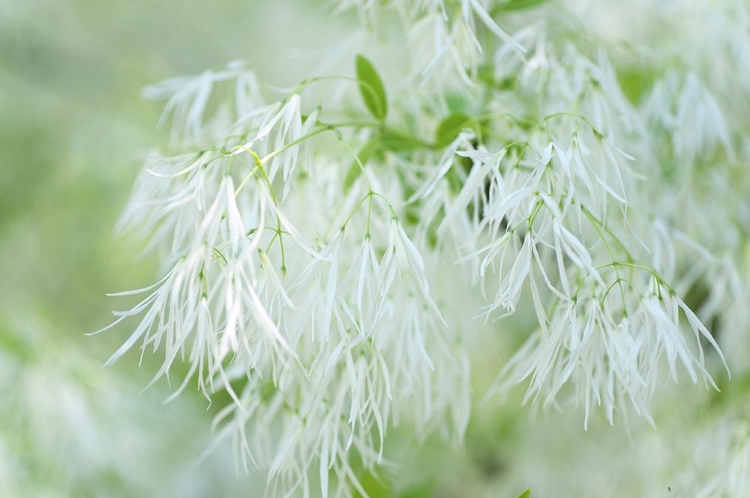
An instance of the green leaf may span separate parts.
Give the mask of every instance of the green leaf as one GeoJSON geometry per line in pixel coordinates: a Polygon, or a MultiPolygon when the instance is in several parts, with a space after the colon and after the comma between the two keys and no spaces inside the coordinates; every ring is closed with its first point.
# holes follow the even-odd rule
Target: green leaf
{"type": "Polygon", "coordinates": [[[430,145],[425,143],[417,137],[400,132],[388,129],[387,129],[382,132],[380,139],[383,145],[386,150],[395,152],[413,150],[430,145]]]}
{"type": "Polygon", "coordinates": [[[428,498],[433,496],[434,494],[435,485],[432,483],[423,483],[423,484],[416,486],[411,487],[399,494],[398,498],[428,498]]]}
{"type": "MultiPolygon", "coordinates": [[[[387,498],[392,496],[390,483],[383,479],[382,476],[378,476],[369,471],[360,479],[360,483],[369,498],[387,498]]],[[[364,498],[358,490],[354,489],[353,496],[356,498],[364,498]]]]}
{"type": "Polygon", "coordinates": [[[469,104],[466,99],[464,95],[455,92],[447,91],[445,95],[446,104],[450,113],[460,112],[467,108],[469,104]]]}
{"type": "Polygon", "coordinates": [[[351,164],[344,181],[344,193],[348,192],[349,190],[362,173],[362,169],[377,151],[380,146],[379,137],[374,137],[361,149],[357,155],[358,161],[356,158],[351,164]]]}
{"type": "Polygon", "coordinates": [[[499,90],[512,90],[516,87],[517,80],[515,76],[508,76],[498,81],[496,81],[494,87],[499,90]]]}
{"type": "Polygon", "coordinates": [[[495,70],[494,66],[490,65],[483,65],[478,68],[478,72],[477,76],[479,81],[483,82],[487,86],[493,89],[504,91],[513,91],[517,82],[516,76],[508,76],[496,81],[494,72],[495,70]]]}
{"type": "Polygon", "coordinates": [[[497,6],[493,13],[504,13],[523,10],[539,7],[549,0],[509,0],[508,2],[501,4],[497,6]]]}
{"type": "Polygon", "coordinates": [[[374,67],[368,59],[361,55],[356,55],[356,74],[359,84],[359,89],[363,100],[366,106],[376,119],[383,121],[387,114],[387,100],[384,86],[382,80],[374,67]]]}
{"type": "Polygon", "coordinates": [[[455,113],[450,115],[441,121],[436,130],[435,137],[435,146],[441,148],[450,144],[459,134],[464,128],[469,127],[468,125],[471,120],[470,117],[462,113],[455,113]]]}
{"type": "Polygon", "coordinates": [[[529,498],[531,497],[531,493],[530,489],[527,489],[518,496],[517,498],[529,498]]]}

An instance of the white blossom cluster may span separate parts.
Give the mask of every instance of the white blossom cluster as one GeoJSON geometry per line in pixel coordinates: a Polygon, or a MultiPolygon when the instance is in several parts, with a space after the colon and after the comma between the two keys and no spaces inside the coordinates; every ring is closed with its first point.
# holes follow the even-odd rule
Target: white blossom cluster
{"type": "Polygon", "coordinates": [[[366,468],[383,463],[383,442],[389,426],[408,414],[422,428],[438,427],[460,436],[468,421],[469,399],[454,393],[468,391],[468,366],[460,345],[432,297],[423,258],[388,199],[401,194],[394,185],[379,185],[375,175],[344,194],[341,173],[330,167],[335,158],[319,155],[309,146],[313,136],[332,131],[342,134],[338,127],[323,123],[319,108],[303,116],[300,93],[293,93],[277,103],[252,107],[261,97],[252,90],[252,74],[233,71],[233,66],[224,71],[164,83],[148,92],[168,98],[167,111],[180,144],[199,142],[224,125],[222,110],[210,120],[202,120],[212,85],[231,74],[236,108],[219,145],[175,156],[150,155],[121,224],[141,230],[165,253],[165,276],[153,286],[126,293],[147,296],[131,310],[118,313],[118,322],[138,315],[140,322],[131,336],[110,359],[112,363],[140,341],[142,350],[163,351],[164,361],[153,381],[167,374],[178,357],[191,365],[175,396],[194,380],[209,400],[217,388],[225,389],[234,401],[217,418],[220,439],[235,439],[239,463],[268,469],[270,487],[282,494],[299,488],[309,493],[309,468],[319,469],[319,489],[327,496],[329,471],[335,476],[336,495],[360,487],[349,457],[354,452],[366,468]]]}
{"type": "MultiPolygon", "coordinates": [[[[550,15],[523,13],[530,21],[510,35],[502,27],[507,12],[544,2],[459,0],[337,1],[339,10],[356,9],[367,22],[386,22],[390,11],[398,13],[407,28],[412,57],[424,84],[389,93],[369,60],[358,56],[354,78],[343,76],[352,106],[341,108],[311,99],[309,88],[325,89],[326,78],[309,78],[275,102],[241,62],[193,77],[176,78],[146,89],[146,96],[167,101],[163,122],[171,122],[173,154],[150,153],[121,222],[121,230],[139,232],[161,256],[164,276],[154,285],[124,294],[145,296],[131,310],[117,312],[114,324],[133,319],[136,328],[108,363],[114,362],[136,345],[164,357],[154,383],[184,361],[189,367],[172,396],[195,384],[210,401],[222,389],[233,400],[216,416],[217,443],[232,439],[240,468],[267,470],[269,495],[365,496],[360,471],[390,467],[384,455],[389,428],[403,422],[415,425],[419,437],[435,431],[459,440],[467,425],[471,403],[465,338],[481,325],[529,308],[538,323],[508,360],[498,365],[499,378],[490,393],[506,392],[519,381],[528,385],[525,399],[556,408],[569,401],[583,406],[585,427],[599,408],[610,423],[632,411],[655,425],[650,406],[659,390],[682,379],[716,389],[715,375],[725,375],[725,358],[707,324],[733,310],[746,285],[736,277],[739,245],[704,237],[716,229],[716,221],[696,206],[710,177],[700,167],[715,159],[733,165],[738,159],[731,124],[709,84],[684,64],[661,61],[667,68],[636,103],[626,96],[606,44],[550,15]],[[469,287],[473,309],[463,310],[454,289],[469,287]],[[687,295],[706,285],[708,297],[693,304],[687,295]],[[679,211],[699,210],[691,220],[679,211]]],[[[728,224],[734,215],[715,213],[728,224]]]]}
{"type": "Polygon", "coordinates": [[[489,35],[505,43],[518,54],[523,54],[525,50],[498,22],[495,17],[514,2],[501,2],[492,0],[389,0],[384,2],[369,0],[342,0],[334,2],[338,10],[356,10],[366,24],[378,26],[393,15],[399,19],[407,37],[408,44],[413,51],[417,72],[423,77],[430,78],[436,85],[458,79],[470,85],[473,81],[485,56],[486,45],[483,36],[489,35]]]}

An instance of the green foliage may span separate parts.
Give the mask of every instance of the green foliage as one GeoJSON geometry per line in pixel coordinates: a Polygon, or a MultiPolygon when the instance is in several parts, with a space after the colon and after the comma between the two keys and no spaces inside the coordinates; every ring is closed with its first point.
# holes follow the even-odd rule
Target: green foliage
{"type": "Polygon", "coordinates": [[[435,135],[435,146],[439,148],[445,147],[455,140],[461,131],[465,128],[471,127],[471,118],[463,113],[458,112],[450,115],[441,121],[436,130],[435,135]]]}
{"type": "Polygon", "coordinates": [[[494,14],[501,13],[506,13],[530,9],[536,8],[548,2],[550,0],[509,0],[509,1],[499,5],[493,12],[494,14]]]}
{"type": "Polygon", "coordinates": [[[517,83],[517,75],[509,75],[497,80],[495,77],[495,69],[494,65],[488,65],[486,64],[479,66],[477,76],[478,80],[487,86],[487,88],[499,91],[514,91],[517,83]]]}
{"type": "MultiPolygon", "coordinates": [[[[368,471],[360,480],[360,484],[368,497],[371,498],[388,498],[392,495],[390,483],[386,481],[380,476],[368,471]]],[[[362,494],[355,489],[353,495],[354,498],[364,498],[362,494]]]]}
{"type": "Polygon", "coordinates": [[[531,493],[530,489],[527,489],[518,496],[517,498],[529,498],[531,497],[531,493]]]}
{"type": "Polygon", "coordinates": [[[398,498],[431,498],[434,494],[435,486],[433,483],[427,482],[419,485],[413,486],[398,495],[398,498]]]}
{"type": "Polygon", "coordinates": [[[421,140],[416,137],[394,130],[387,129],[382,132],[382,134],[380,138],[383,145],[386,150],[394,152],[409,151],[429,146],[421,140]]]}
{"type": "Polygon", "coordinates": [[[639,105],[643,97],[650,89],[659,76],[652,71],[639,66],[626,66],[617,68],[617,76],[623,93],[629,101],[635,105],[639,105]]]}
{"type": "Polygon", "coordinates": [[[364,167],[374,156],[383,151],[398,152],[412,151],[421,148],[432,148],[433,145],[425,142],[417,137],[401,132],[386,128],[375,134],[357,154],[357,156],[348,169],[344,181],[344,192],[348,192],[354,183],[360,176],[364,167]]]}
{"type": "Polygon", "coordinates": [[[377,71],[369,60],[361,55],[357,55],[356,60],[356,74],[359,84],[359,88],[363,102],[376,119],[380,121],[384,121],[388,111],[387,104],[387,99],[383,83],[377,71]]]}

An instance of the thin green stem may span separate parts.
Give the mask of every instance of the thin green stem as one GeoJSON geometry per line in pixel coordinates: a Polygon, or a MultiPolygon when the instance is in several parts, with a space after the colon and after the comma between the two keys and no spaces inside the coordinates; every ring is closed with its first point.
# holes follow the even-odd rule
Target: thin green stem
{"type": "Polygon", "coordinates": [[[582,204],[578,203],[581,209],[588,218],[610,236],[615,243],[622,249],[628,259],[629,262],[633,262],[635,259],[630,252],[625,244],[600,220],[587,208],[582,204]]]}
{"type": "MultiPolygon", "coordinates": [[[[278,204],[271,182],[263,165],[263,161],[255,151],[244,146],[238,146],[236,150],[244,150],[250,154],[256,162],[256,166],[251,173],[241,184],[242,187],[250,177],[255,174],[256,171],[260,171],[262,179],[268,188],[269,194],[275,207],[278,208],[278,204]]],[[[286,273],[285,256],[285,251],[282,233],[280,217],[277,211],[276,216],[276,234],[274,237],[278,236],[281,255],[281,273],[283,277],[286,273]]],[[[239,192],[239,188],[235,194],[235,195],[239,192]]]]}
{"type": "MultiPolygon", "coordinates": [[[[343,230],[359,209],[366,200],[371,200],[372,197],[378,197],[382,199],[387,205],[389,209],[390,213],[393,218],[398,218],[392,205],[383,195],[371,190],[355,205],[355,206],[342,225],[341,228],[343,230]]],[[[369,219],[371,211],[371,201],[368,207],[368,223],[367,232],[369,235],[369,219]]]]}
{"type": "MultiPolygon", "coordinates": [[[[612,259],[613,263],[617,263],[617,259],[602,229],[603,226],[599,220],[587,209],[581,205],[583,213],[587,216],[595,230],[599,236],[612,259]]],[[[614,269],[618,284],[618,289],[619,287],[624,312],[627,313],[627,308],[625,298],[624,289],[622,285],[622,279],[618,270],[618,264],[613,264],[614,269]]]]}

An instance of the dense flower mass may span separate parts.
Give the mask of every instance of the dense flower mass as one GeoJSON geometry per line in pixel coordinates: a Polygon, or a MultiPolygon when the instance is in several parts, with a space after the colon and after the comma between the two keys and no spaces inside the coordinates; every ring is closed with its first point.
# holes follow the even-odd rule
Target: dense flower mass
{"type": "MultiPolygon", "coordinates": [[[[523,310],[536,324],[497,366],[498,379],[488,394],[508,393],[517,382],[528,386],[524,400],[558,408],[570,402],[583,406],[584,427],[601,411],[611,425],[631,411],[658,426],[652,407],[655,395],[682,380],[714,389],[729,371],[712,323],[733,323],[728,340],[746,335],[739,296],[747,295],[746,282],[736,277],[746,246],[747,205],[735,212],[700,202],[708,195],[736,195],[743,184],[719,178],[736,170],[749,153],[736,128],[743,118],[712,92],[719,90],[686,55],[650,53],[643,72],[654,76],[646,89],[628,86],[616,43],[568,19],[569,11],[545,1],[416,0],[383,2],[348,0],[335,3],[338,11],[356,10],[367,27],[377,33],[393,23],[406,32],[403,55],[413,70],[402,77],[416,85],[386,84],[369,58],[357,55],[353,75],[311,77],[274,99],[242,63],[148,87],[146,96],[167,101],[162,121],[173,129],[169,152],[150,152],[119,228],[142,235],[160,256],[163,276],[151,287],[124,293],[144,296],[133,308],[115,314],[136,327],[109,363],[137,345],[164,358],[153,382],[187,363],[174,396],[195,383],[209,400],[224,390],[230,400],[216,418],[217,444],[231,439],[241,468],[266,470],[270,495],[366,496],[361,472],[391,468],[385,454],[391,429],[407,423],[422,438],[435,431],[460,442],[472,407],[467,342],[474,342],[487,322],[502,325],[523,310]],[[344,96],[320,99],[335,88],[344,96]]],[[[709,489],[748,489],[740,469],[747,442],[727,467],[730,477],[709,489]]]]}

